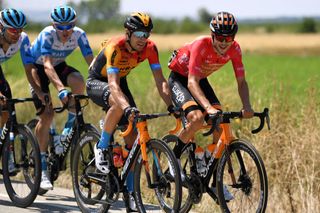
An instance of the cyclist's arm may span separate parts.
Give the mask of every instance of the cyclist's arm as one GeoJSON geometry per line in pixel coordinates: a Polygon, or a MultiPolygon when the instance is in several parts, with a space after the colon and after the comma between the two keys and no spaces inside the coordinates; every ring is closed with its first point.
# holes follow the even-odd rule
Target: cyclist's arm
{"type": "Polygon", "coordinates": [[[88,65],[89,67],[92,62],[94,58],[93,55],[89,55],[84,57],[86,61],[86,62],[88,65]]]}
{"type": "Polygon", "coordinates": [[[44,103],[45,101],[44,99],[45,93],[42,92],[40,85],[39,79],[35,79],[33,75],[32,76],[32,72],[35,72],[35,68],[36,69],[33,64],[25,64],[24,67],[26,74],[27,79],[34,91],[42,102],[44,103]]]}
{"type": "Polygon", "coordinates": [[[125,95],[122,91],[120,87],[120,77],[118,73],[108,73],[108,82],[111,94],[115,102],[119,105],[123,111],[125,108],[130,106],[127,100],[125,95]]]}
{"type": "Polygon", "coordinates": [[[242,102],[244,112],[243,117],[248,118],[252,117],[253,115],[253,111],[251,107],[249,95],[249,90],[248,85],[244,76],[242,77],[237,77],[238,89],[239,95],[242,102]]]}
{"type": "Polygon", "coordinates": [[[161,69],[153,71],[153,76],[155,80],[156,85],[159,93],[161,97],[166,104],[168,106],[172,105],[171,96],[171,92],[170,92],[168,84],[163,75],[162,70],[163,69],[161,69]]]}
{"type": "Polygon", "coordinates": [[[60,91],[64,89],[65,89],[63,84],[59,78],[56,72],[52,63],[52,57],[50,55],[46,55],[44,56],[43,57],[43,63],[45,72],[50,81],[57,90],[60,91]]]}
{"type": "Polygon", "coordinates": [[[188,88],[192,95],[201,106],[205,109],[208,114],[212,114],[217,112],[218,110],[212,107],[209,101],[205,96],[199,84],[201,78],[200,77],[189,73],[188,78],[188,88]]]}

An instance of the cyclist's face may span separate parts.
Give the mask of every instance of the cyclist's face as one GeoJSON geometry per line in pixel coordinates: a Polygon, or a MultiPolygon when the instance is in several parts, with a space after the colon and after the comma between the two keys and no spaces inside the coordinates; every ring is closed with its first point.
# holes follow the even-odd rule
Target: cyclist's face
{"type": "Polygon", "coordinates": [[[232,36],[220,36],[213,34],[212,33],[213,45],[214,49],[221,55],[224,55],[231,46],[234,40],[234,37],[232,36]]]}
{"type": "Polygon", "coordinates": [[[17,29],[13,28],[5,28],[5,34],[6,40],[10,43],[14,43],[18,42],[18,41],[23,30],[20,28],[17,29]]]}
{"type": "Polygon", "coordinates": [[[134,49],[138,51],[142,51],[144,48],[147,42],[147,38],[151,35],[150,34],[149,32],[139,31],[134,31],[136,32],[132,32],[132,34],[130,38],[130,41],[131,45],[134,49]]]}
{"type": "Polygon", "coordinates": [[[53,25],[56,30],[57,33],[60,40],[60,41],[64,43],[64,42],[68,41],[68,40],[71,36],[73,32],[73,29],[75,25],[72,23],[70,24],[65,24],[67,25],[59,24],[55,24],[53,25]]]}

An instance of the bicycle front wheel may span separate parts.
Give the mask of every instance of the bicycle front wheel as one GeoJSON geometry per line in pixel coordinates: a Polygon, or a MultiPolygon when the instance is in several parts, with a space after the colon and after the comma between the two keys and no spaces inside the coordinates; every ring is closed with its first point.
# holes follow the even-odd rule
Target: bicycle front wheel
{"type": "Polygon", "coordinates": [[[180,170],[175,157],[173,153],[167,145],[162,140],[152,139],[147,144],[147,152],[148,162],[143,162],[141,154],[139,156],[135,165],[134,188],[136,201],[139,212],[146,212],[147,207],[146,203],[152,204],[159,203],[162,210],[166,212],[179,212],[181,201],[182,187],[181,183],[180,170]],[[170,174],[169,167],[171,167],[171,172],[170,174]]]}
{"type": "Polygon", "coordinates": [[[13,141],[10,141],[8,136],[4,145],[3,150],[2,166],[3,168],[3,178],[6,189],[9,196],[12,201],[16,206],[21,207],[26,207],[32,204],[38,193],[40,185],[41,175],[41,171],[40,152],[38,143],[31,131],[27,126],[23,125],[18,125],[15,133],[14,131],[15,136],[13,141]]]}
{"type": "Polygon", "coordinates": [[[228,148],[224,152],[219,162],[217,169],[217,177],[216,181],[219,201],[221,210],[224,212],[244,212],[248,213],[253,212],[265,212],[268,196],[268,184],[266,171],[262,159],[257,151],[251,143],[243,140],[237,140],[232,142],[228,148]],[[233,199],[227,202],[223,196],[227,189],[232,195],[233,199]]]}

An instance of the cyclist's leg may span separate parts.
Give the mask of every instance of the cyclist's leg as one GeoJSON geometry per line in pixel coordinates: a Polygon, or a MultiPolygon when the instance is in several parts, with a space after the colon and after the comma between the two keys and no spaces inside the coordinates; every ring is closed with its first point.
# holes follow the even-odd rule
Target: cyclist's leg
{"type": "MultiPolygon", "coordinates": [[[[48,176],[47,167],[47,155],[49,136],[49,131],[50,125],[53,119],[53,113],[52,104],[48,104],[50,105],[46,105],[44,112],[39,116],[39,121],[35,128],[35,135],[37,138],[39,143],[41,158],[41,162],[42,174],[40,186],[43,189],[48,190],[53,188],[53,187],[48,176]]],[[[44,67],[40,65],[36,65],[37,69],[32,71],[34,76],[40,85],[41,89],[44,93],[48,93],[50,101],[51,99],[49,89],[49,80],[44,71],[44,67]]],[[[41,107],[41,100],[33,102],[38,111],[41,107]]],[[[31,93],[34,99],[38,99],[38,97],[31,87],[31,93]]]]}
{"type": "MultiPolygon", "coordinates": [[[[75,94],[84,94],[85,87],[85,83],[83,77],[80,73],[79,71],[72,67],[67,65],[65,62],[63,62],[54,67],[61,81],[64,85],[65,86],[67,86],[71,88],[71,92],[75,94]]],[[[65,124],[64,130],[62,132],[63,135],[68,135],[69,131],[72,126],[75,119],[75,109],[73,106],[69,111],[67,120],[65,124]]],[[[69,103],[70,107],[74,105],[74,100],[71,100],[69,103]]]]}
{"type": "Polygon", "coordinates": [[[181,108],[184,110],[187,121],[186,127],[179,135],[180,140],[173,150],[177,158],[179,158],[185,143],[189,142],[193,137],[196,132],[200,129],[203,123],[203,116],[197,103],[191,94],[187,87],[188,79],[185,77],[173,72],[171,72],[168,82],[172,93],[172,97],[173,101],[176,106],[181,108]]]}
{"type": "Polygon", "coordinates": [[[112,134],[114,131],[123,113],[121,108],[114,100],[112,96],[106,79],[99,79],[89,78],[86,83],[87,91],[88,95],[93,102],[98,105],[107,110],[106,115],[104,119],[104,125],[99,142],[95,145],[95,159],[96,167],[101,171],[105,173],[109,173],[109,164],[107,155],[108,151],[108,147],[111,139],[112,134]]]}

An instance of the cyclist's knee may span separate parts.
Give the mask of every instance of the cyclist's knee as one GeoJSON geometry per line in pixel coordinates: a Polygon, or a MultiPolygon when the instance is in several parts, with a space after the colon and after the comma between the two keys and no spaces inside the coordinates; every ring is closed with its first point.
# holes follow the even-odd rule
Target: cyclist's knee
{"type": "Polygon", "coordinates": [[[190,127],[191,128],[195,131],[200,130],[203,124],[204,119],[203,121],[203,116],[201,112],[202,111],[196,110],[198,111],[193,111],[189,113],[188,113],[187,117],[190,127]]]}

